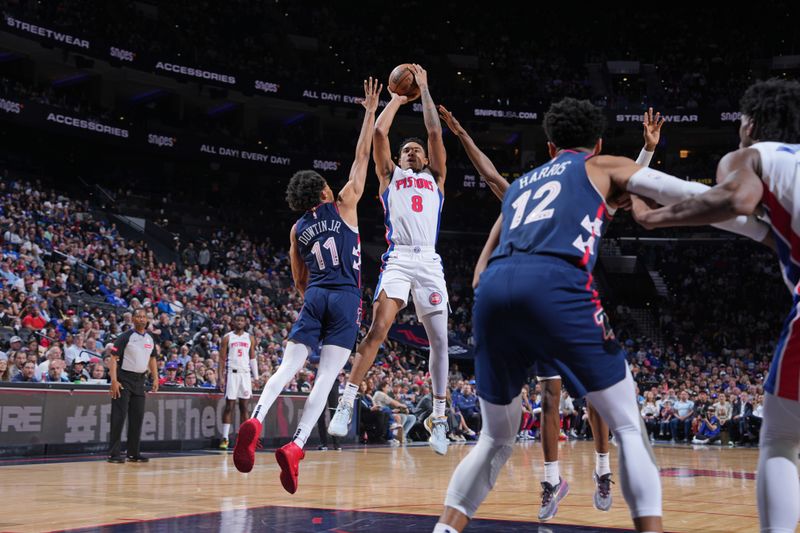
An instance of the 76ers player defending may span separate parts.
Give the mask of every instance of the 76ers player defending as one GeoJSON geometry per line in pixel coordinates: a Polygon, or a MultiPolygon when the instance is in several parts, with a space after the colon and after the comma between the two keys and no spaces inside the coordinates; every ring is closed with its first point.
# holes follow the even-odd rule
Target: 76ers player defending
{"type": "MultiPolygon", "coordinates": [[[[546,361],[595,407],[618,441],[621,488],[638,531],[661,532],[661,491],[657,467],[642,427],[632,377],[622,349],[616,342],[593,284],[592,271],[603,230],[612,217],[612,204],[627,205],[632,191],[654,199],[686,198],[708,189],[702,185],[684,181],[654,169],[644,168],[624,157],[600,156],[604,119],[601,111],[588,102],[567,98],[551,106],[544,119],[551,161],[519,178],[504,195],[502,212],[480,257],[476,272],[488,264],[478,280],[472,323],[476,342],[476,377],[485,423],[478,444],[456,468],[448,488],[444,511],[434,533],[461,532],[493,486],[499,471],[511,454],[521,413],[520,392],[527,370],[535,361],[546,361]]],[[[764,236],[764,225],[752,217],[731,215],[716,226],[761,240],[764,236]]]]}
{"type": "Polygon", "coordinates": [[[276,458],[281,468],[280,481],[288,492],[295,493],[298,486],[299,461],[304,457],[303,447],[312,429],[326,406],[327,397],[339,372],[347,361],[356,342],[361,311],[360,268],[360,244],[357,226],[357,205],[362,195],[368,166],[375,112],[382,86],[371,78],[364,82],[365,98],[363,104],[366,110],[348,181],[336,198],[323,177],[313,171],[300,171],[293,176],[287,190],[287,199],[291,208],[305,213],[292,228],[290,253],[292,273],[297,288],[304,296],[304,305],[290,334],[281,365],[268,381],[250,420],[242,424],[234,453],[234,461],[239,471],[248,472],[253,468],[256,447],[266,413],[285,386],[303,366],[312,349],[322,343],[319,366],[313,388],[307,400],[293,441],[276,451],[276,458]]]}
{"type": "Polygon", "coordinates": [[[383,264],[373,304],[373,322],[367,335],[360,345],[345,391],[328,429],[330,435],[345,436],[352,415],[353,405],[358,387],[373,363],[380,345],[384,340],[397,314],[407,303],[412,291],[417,314],[424,326],[430,343],[429,364],[434,398],[433,413],[424,423],[431,435],[429,441],[435,452],[444,455],[448,445],[445,409],[448,368],[448,297],[441,260],[435,249],[444,195],[446,152],[443,144],[441,124],[428,87],[427,72],[416,63],[412,69],[421,93],[424,121],[428,136],[427,151],[420,139],[408,139],[401,144],[399,167],[392,161],[388,132],[399,106],[408,101],[406,97],[394,94],[375,124],[373,155],[380,183],[379,190],[385,214],[386,236],[389,248],[382,258],[383,264]]]}
{"type": "Polygon", "coordinates": [[[735,215],[751,215],[763,209],[768,216],[784,279],[793,299],[792,308],[784,324],[765,385],[765,396],[757,473],[757,494],[761,531],[775,533],[794,532],[800,519],[800,483],[798,479],[797,461],[800,450],[800,304],[800,168],[800,82],[785,80],[772,80],[754,84],[744,94],[741,105],[740,149],[724,156],[717,168],[717,185],[707,192],[692,199],[653,211],[639,199],[634,197],[633,210],[635,218],[646,228],[707,224],[727,219],[735,215]]]}
{"type": "Polygon", "coordinates": [[[245,421],[248,417],[248,402],[252,395],[252,389],[251,374],[253,382],[258,379],[258,368],[255,353],[255,342],[253,336],[245,331],[246,323],[246,318],[244,314],[236,314],[234,318],[234,330],[228,333],[223,337],[220,348],[219,384],[225,394],[226,402],[225,409],[223,413],[223,428],[220,449],[228,449],[228,438],[234,406],[238,398],[241,421],[245,421]]]}

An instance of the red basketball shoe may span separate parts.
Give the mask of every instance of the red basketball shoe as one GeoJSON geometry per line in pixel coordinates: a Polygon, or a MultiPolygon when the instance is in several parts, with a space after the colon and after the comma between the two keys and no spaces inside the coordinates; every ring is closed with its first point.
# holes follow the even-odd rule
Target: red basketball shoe
{"type": "Polygon", "coordinates": [[[241,472],[246,473],[250,472],[253,468],[255,460],[255,453],[262,430],[262,423],[256,418],[251,418],[246,421],[240,426],[233,455],[234,463],[237,469],[241,472]]]}
{"type": "Polygon", "coordinates": [[[304,451],[293,442],[292,442],[280,448],[275,452],[276,459],[281,469],[280,480],[285,490],[291,494],[295,493],[298,487],[299,461],[303,459],[305,455],[304,451]]]}

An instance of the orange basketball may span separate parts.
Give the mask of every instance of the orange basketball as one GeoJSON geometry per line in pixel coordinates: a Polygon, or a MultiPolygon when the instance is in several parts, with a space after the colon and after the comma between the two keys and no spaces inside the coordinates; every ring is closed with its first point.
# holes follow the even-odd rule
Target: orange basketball
{"type": "Polygon", "coordinates": [[[402,96],[407,96],[410,101],[420,96],[420,91],[415,79],[409,63],[404,63],[394,68],[389,77],[388,84],[388,89],[392,92],[402,96]]]}

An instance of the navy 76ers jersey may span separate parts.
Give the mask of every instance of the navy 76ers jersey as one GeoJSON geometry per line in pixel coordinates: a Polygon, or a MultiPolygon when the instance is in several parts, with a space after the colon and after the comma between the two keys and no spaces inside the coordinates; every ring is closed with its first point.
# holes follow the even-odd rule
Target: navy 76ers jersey
{"type": "Polygon", "coordinates": [[[308,288],[317,287],[340,289],[350,288],[360,294],[360,269],[361,255],[358,229],[350,227],[341,217],[335,202],[321,204],[305,213],[296,223],[295,231],[300,254],[309,270],[308,288]]]}
{"type": "Polygon", "coordinates": [[[548,163],[525,174],[511,184],[504,197],[502,208],[503,222],[499,244],[492,256],[491,260],[518,254],[538,254],[562,257],[591,272],[596,261],[598,245],[605,227],[611,218],[604,199],[589,178],[584,164],[589,155],[569,150],[564,150],[548,163]]]}

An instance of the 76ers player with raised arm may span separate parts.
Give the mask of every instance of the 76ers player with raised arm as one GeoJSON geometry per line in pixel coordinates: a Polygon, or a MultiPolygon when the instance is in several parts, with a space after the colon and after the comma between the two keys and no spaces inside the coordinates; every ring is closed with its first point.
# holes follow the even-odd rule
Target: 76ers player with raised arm
{"type": "Polygon", "coordinates": [[[366,110],[348,181],[336,198],[323,177],[313,171],[298,171],[292,178],[287,189],[287,199],[291,209],[305,213],[292,228],[290,235],[290,253],[292,273],[297,288],[304,296],[304,305],[292,330],[279,368],[268,381],[251,418],[241,426],[234,453],[234,462],[239,471],[248,472],[253,468],[256,447],[266,413],[285,386],[303,366],[311,351],[322,344],[319,366],[313,388],[307,400],[293,441],[276,451],[276,459],[281,468],[280,481],[288,493],[295,493],[298,487],[299,461],[304,458],[303,448],[310,433],[326,406],[328,394],[356,343],[361,314],[360,259],[357,206],[363,192],[368,167],[375,113],[382,86],[371,78],[364,82],[365,97],[363,104],[366,110]]]}
{"type": "Polygon", "coordinates": [[[427,72],[415,63],[411,68],[421,94],[424,121],[428,136],[426,149],[421,139],[409,138],[401,144],[399,166],[392,161],[388,132],[398,108],[408,101],[407,97],[394,94],[375,124],[373,156],[379,181],[379,191],[385,214],[386,236],[389,248],[382,258],[383,263],[373,305],[373,322],[367,335],[360,345],[345,391],[328,429],[330,435],[345,436],[352,416],[353,405],[358,388],[372,364],[398,312],[406,305],[411,291],[417,314],[424,326],[430,343],[429,365],[433,392],[433,413],[424,423],[431,435],[429,442],[437,454],[445,455],[448,445],[445,411],[448,365],[448,297],[441,260],[435,249],[444,197],[444,186],[446,174],[446,156],[438,114],[429,90],[427,72]]]}
{"type": "Polygon", "coordinates": [[[794,532],[800,519],[800,483],[798,479],[797,459],[800,452],[800,297],[800,122],[800,82],[774,79],[752,85],[744,94],[741,103],[740,149],[724,156],[717,166],[717,186],[691,199],[653,211],[637,197],[633,202],[633,216],[646,228],[710,224],[738,215],[751,215],[763,210],[768,216],[784,280],[793,298],[791,310],[785,321],[766,382],[757,479],[757,496],[761,531],[773,533],[794,532]]]}

